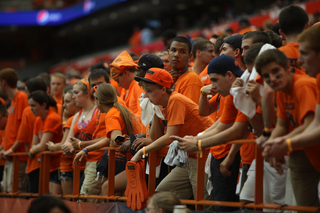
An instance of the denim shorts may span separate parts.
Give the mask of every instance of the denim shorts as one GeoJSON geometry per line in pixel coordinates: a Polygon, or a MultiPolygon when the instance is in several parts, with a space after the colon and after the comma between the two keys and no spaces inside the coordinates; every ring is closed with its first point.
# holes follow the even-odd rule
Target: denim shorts
{"type": "Polygon", "coordinates": [[[61,172],[60,175],[60,179],[65,181],[69,180],[73,180],[73,171],[68,171],[70,172],[61,172]]]}
{"type": "Polygon", "coordinates": [[[49,182],[50,182],[61,185],[61,182],[59,178],[59,170],[54,170],[56,171],[50,172],[50,177],[49,182]]]}

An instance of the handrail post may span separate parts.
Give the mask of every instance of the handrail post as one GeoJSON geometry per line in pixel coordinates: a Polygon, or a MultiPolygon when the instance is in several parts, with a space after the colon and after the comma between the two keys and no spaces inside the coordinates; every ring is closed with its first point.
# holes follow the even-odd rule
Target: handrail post
{"type": "MultiPolygon", "coordinates": [[[[151,152],[150,151],[148,160],[149,162],[149,169],[148,186],[148,192],[150,197],[154,195],[155,191],[156,183],[156,169],[157,151],[153,152],[151,152]]],[[[144,163],[147,163],[147,159],[146,162],[144,163]]]]}
{"type": "MultiPolygon", "coordinates": [[[[78,160],[79,165],[74,164],[73,181],[73,195],[79,195],[80,193],[80,177],[81,179],[80,174],[80,163],[78,160]]],[[[73,201],[77,201],[77,199],[75,198],[73,198],[73,201]]],[[[73,153],[73,157],[74,159],[74,155],[73,153]]]]}
{"type": "MultiPolygon", "coordinates": [[[[264,162],[263,162],[264,160],[262,156],[262,150],[257,147],[256,148],[256,158],[255,179],[255,201],[255,205],[263,203],[263,184],[264,162]]],[[[255,207],[254,210],[256,211],[262,209],[259,209],[255,207]]]]}
{"type": "MultiPolygon", "coordinates": [[[[114,191],[115,177],[115,151],[114,149],[110,149],[109,152],[108,173],[108,189],[107,196],[109,197],[114,195],[114,191]]],[[[110,202],[109,198],[107,201],[108,202],[110,202]]]]}
{"type": "Polygon", "coordinates": [[[13,180],[12,189],[12,193],[16,193],[18,192],[19,178],[19,160],[20,160],[18,155],[14,155],[16,156],[13,156],[13,180]]]}
{"type": "Polygon", "coordinates": [[[205,187],[204,189],[205,173],[205,163],[206,159],[204,157],[200,157],[200,154],[198,154],[197,157],[197,176],[196,191],[196,210],[203,210],[203,205],[199,205],[197,202],[200,201],[204,200],[204,193],[205,187]]]}
{"type": "Polygon", "coordinates": [[[47,152],[43,152],[41,153],[40,170],[39,187],[39,195],[48,194],[49,192],[49,188],[50,170],[50,164],[51,154],[45,153],[47,152]]]}

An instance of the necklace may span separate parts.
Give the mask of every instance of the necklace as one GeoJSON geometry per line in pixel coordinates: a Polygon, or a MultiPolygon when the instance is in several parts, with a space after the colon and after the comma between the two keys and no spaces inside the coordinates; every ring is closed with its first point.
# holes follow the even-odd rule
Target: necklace
{"type": "Polygon", "coordinates": [[[85,114],[83,110],[82,120],[82,124],[83,123],[88,113],[94,108],[95,104],[93,104],[89,111],[86,113],[85,114]]]}

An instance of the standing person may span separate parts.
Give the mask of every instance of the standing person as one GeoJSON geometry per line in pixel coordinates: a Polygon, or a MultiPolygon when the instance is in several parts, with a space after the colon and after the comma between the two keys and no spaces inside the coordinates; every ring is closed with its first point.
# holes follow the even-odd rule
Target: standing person
{"type": "MultiPolygon", "coordinates": [[[[65,91],[64,98],[63,106],[64,108],[64,114],[68,118],[66,122],[62,124],[63,128],[63,137],[60,143],[55,143],[51,142],[47,143],[49,151],[55,151],[66,148],[64,143],[65,143],[67,139],[67,137],[69,133],[72,122],[74,116],[81,108],[77,107],[73,98],[72,97],[73,93],[72,89],[65,91]]],[[[60,173],[61,185],[63,194],[72,194],[73,192],[73,168],[72,164],[73,160],[73,155],[69,156],[64,154],[61,156],[60,163],[60,173]]]]}
{"type": "Polygon", "coordinates": [[[194,64],[192,68],[191,69],[199,75],[203,72],[209,63],[214,57],[214,51],[213,44],[209,41],[205,39],[199,39],[195,41],[192,47],[192,53],[194,60],[194,64]]]}
{"type": "Polygon", "coordinates": [[[143,91],[141,87],[137,84],[139,83],[133,80],[136,75],[136,68],[137,66],[127,51],[123,51],[122,53],[118,55],[116,59],[110,64],[111,70],[111,76],[119,85],[125,89],[125,93],[119,95],[125,101],[126,107],[130,109],[134,113],[135,117],[140,120],[141,116],[141,110],[139,98],[140,98],[143,91]]]}
{"type": "MultiPolygon", "coordinates": [[[[81,141],[87,141],[92,140],[92,136],[94,132],[96,127],[97,112],[97,106],[95,105],[94,98],[91,91],[88,80],[81,79],[76,82],[73,86],[73,97],[75,102],[78,107],[82,107],[82,110],[75,114],[70,129],[68,136],[68,140],[65,142],[65,146],[63,150],[66,153],[73,152],[74,148],[73,149],[71,137],[73,137],[81,141]]],[[[80,191],[81,194],[93,195],[97,194],[97,181],[95,181],[96,175],[96,170],[99,160],[96,155],[92,155],[87,160],[85,167],[84,174],[85,176],[83,184],[80,191]]],[[[92,202],[95,200],[89,199],[88,202],[92,202]]],[[[81,142],[79,142],[78,146],[81,146],[81,142]]],[[[83,160],[82,163],[82,170],[83,168],[83,160]]]]}
{"type": "MultiPolygon", "coordinates": [[[[273,50],[268,50],[260,54],[256,60],[255,64],[257,71],[262,77],[265,82],[269,84],[272,89],[276,91],[277,103],[277,122],[275,128],[271,134],[270,139],[274,139],[278,137],[286,138],[286,143],[282,144],[287,146],[290,153],[289,160],[290,175],[293,189],[298,206],[320,206],[317,187],[320,179],[320,172],[313,167],[309,160],[305,150],[298,149],[293,149],[290,138],[294,137],[304,131],[310,124],[314,118],[316,103],[317,90],[316,85],[316,79],[305,75],[297,75],[292,73],[287,58],[284,53],[275,49],[273,50]]],[[[281,175],[282,170],[278,163],[283,161],[283,156],[277,156],[277,164],[273,164],[281,175]]],[[[266,145],[264,149],[265,157],[270,150],[270,146],[266,145]]],[[[319,150],[319,146],[316,146],[317,150],[319,150]]]]}
{"type": "MultiPolygon", "coordinates": [[[[0,156],[3,158],[9,154],[13,152],[25,152],[25,147],[18,142],[16,142],[16,136],[19,129],[22,117],[23,111],[28,105],[28,99],[26,94],[22,91],[18,91],[17,86],[18,76],[16,70],[9,68],[7,68],[0,71],[0,91],[6,94],[11,102],[11,104],[8,110],[9,116],[8,114],[7,127],[6,125],[2,146],[3,144],[3,150],[0,151],[0,156]]],[[[3,179],[1,184],[4,192],[12,192],[13,170],[13,163],[12,159],[7,159],[4,169],[3,179]]],[[[27,161],[26,157],[20,157],[19,166],[19,179],[18,192],[25,192],[27,188],[27,176],[25,172],[27,164],[26,160],[27,161]]]]}
{"type": "MultiPolygon", "coordinates": [[[[84,156],[90,156],[91,152],[99,149],[105,146],[116,146],[115,138],[118,136],[134,134],[138,133],[138,123],[136,119],[130,110],[124,106],[119,103],[117,97],[115,88],[111,85],[106,83],[101,83],[95,90],[94,94],[96,99],[96,103],[100,110],[100,111],[105,113],[106,127],[106,138],[103,138],[95,143],[90,145],[83,149],[76,155],[74,159],[74,163],[78,163],[78,158],[80,162],[84,156]]],[[[115,188],[115,192],[120,192],[125,190],[126,184],[126,175],[125,170],[116,176],[115,188]]],[[[108,182],[105,182],[102,187],[102,194],[105,195],[107,194],[108,182]]]]}
{"type": "MultiPolygon", "coordinates": [[[[30,106],[24,109],[22,116],[21,124],[17,136],[16,141],[23,143],[27,153],[32,146],[33,136],[34,125],[36,118],[32,111],[30,106]]],[[[39,181],[39,173],[40,163],[38,162],[38,158],[28,158],[27,163],[27,167],[26,171],[28,175],[28,192],[34,193],[38,193],[39,181]]],[[[29,79],[26,83],[26,94],[29,95],[36,90],[40,90],[46,92],[47,90],[47,86],[42,78],[37,77],[29,79]]],[[[54,110],[56,109],[51,109],[54,110]]]]}
{"type": "MultiPolygon", "coordinates": [[[[40,157],[38,154],[43,151],[47,148],[46,144],[50,141],[61,141],[62,135],[61,136],[62,128],[61,115],[59,115],[55,112],[49,109],[49,107],[56,107],[56,103],[53,97],[47,94],[43,91],[38,90],[33,92],[29,95],[29,104],[33,113],[36,118],[34,125],[32,146],[29,152],[29,157],[37,159],[40,157]]],[[[49,192],[55,194],[61,194],[61,183],[58,174],[58,169],[60,164],[60,160],[61,154],[54,154],[51,156],[50,173],[49,188],[49,192]]]]}
{"type": "Polygon", "coordinates": [[[57,103],[61,104],[62,106],[63,102],[63,89],[65,88],[66,84],[66,79],[64,74],[60,73],[57,72],[57,73],[52,74],[50,78],[50,91],[52,96],[53,96],[57,103]]]}
{"type": "Polygon", "coordinates": [[[182,36],[178,36],[171,41],[170,47],[168,50],[169,56],[169,60],[173,70],[169,71],[173,78],[174,82],[171,89],[191,99],[194,103],[198,104],[200,95],[201,95],[200,90],[203,85],[198,75],[193,71],[189,67],[188,62],[192,55],[191,48],[192,50],[192,44],[188,38],[182,36]]]}
{"type": "MultiPolygon", "coordinates": [[[[172,84],[174,83],[171,75],[165,70],[158,68],[151,68],[146,74],[144,78],[135,77],[135,79],[141,83],[145,91],[145,97],[149,98],[154,105],[159,105],[163,107],[162,113],[167,122],[166,132],[164,135],[164,125],[156,115],[153,118],[150,135],[153,142],[138,151],[131,160],[135,162],[139,161],[144,154],[158,150],[174,141],[168,137],[174,135],[179,135],[183,137],[186,135],[196,135],[212,125],[213,121],[209,118],[199,116],[198,111],[198,105],[185,96],[181,94],[174,92],[170,89],[172,84]]],[[[156,190],[157,191],[172,191],[181,199],[188,199],[196,196],[196,186],[197,178],[196,174],[197,166],[197,152],[193,152],[188,154],[185,168],[176,167],[161,181],[156,190]]],[[[207,155],[209,150],[204,150],[204,159],[207,155]]],[[[205,194],[204,199],[208,199],[208,195],[206,191],[205,194]]],[[[206,182],[205,180],[199,180],[206,182]]]]}

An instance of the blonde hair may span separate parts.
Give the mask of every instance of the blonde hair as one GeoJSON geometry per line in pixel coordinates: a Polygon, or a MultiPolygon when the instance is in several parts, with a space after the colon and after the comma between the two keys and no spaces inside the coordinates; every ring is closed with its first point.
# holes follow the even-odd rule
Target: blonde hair
{"type": "Polygon", "coordinates": [[[131,122],[135,120],[135,119],[132,113],[124,106],[120,104],[117,100],[117,95],[116,90],[111,84],[105,83],[103,83],[98,86],[96,96],[99,100],[101,104],[109,106],[113,106],[117,108],[120,112],[120,114],[124,122],[126,133],[128,135],[136,130],[136,126],[131,122]]]}
{"type": "Polygon", "coordinates": [[[57,73],[53,73],[50,77],[58,77],[62,79],[63,79],[64,84],[66,84],[66,78],[64,74],[59,72],[55,72],[57,73]]]}
{"type": "Polygon", "coordinates": [[[298,37],[298,42],[307,42],[308,46],[315,51],[318,52],[320,51],[320,44],[319,40],[320,32],[320,25],[315,25],[302,32],[298,37]]]}
{"type": "Polygon", "coordinates": [[[160,192],[153,195],[149,202],[152,202],[152,204],[156,209],[160,209],[160,208],[166,213],[172,213],[175,205],[182,205],[181,201],[180,200],[176,195],[171,192],[160,192]]]}
{"type": "Polygon", "coordinates": [[[82,90],[84,94],[90,93],[90,96],[91,100],[94,100],[94,97],[92,93],[88,89],[87,85],[83,83],[81,79],[77,80],[73,85],[74,87],[74,85],[78,85],[80,89],[81,90],[82,90]]]}

